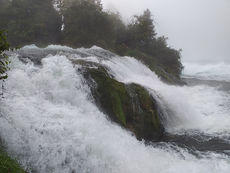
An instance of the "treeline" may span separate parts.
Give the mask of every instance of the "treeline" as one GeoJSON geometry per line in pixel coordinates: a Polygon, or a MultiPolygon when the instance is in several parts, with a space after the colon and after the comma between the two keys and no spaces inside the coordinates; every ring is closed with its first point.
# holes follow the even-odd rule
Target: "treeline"
{"type": "Polygon", "coordinates": [[[148,65],[151,69],[156,71],[161,77],[166,78],[171,74],[172,77],[179,79],[183,67],[180,60],[180,51],[170,48],[165,37],[157,37],[157,35],[151,13],[147,9],[141,16],[134,16],[132,21],[127,26],[122,20],[118,13],[106,12],[104,11],[100,0],[57,0],[55,1],[58,7],[56,10],[53,5],[53,0],[0,0],[0,29],[4,29],[8,31],[8,35],[9,43],[13,46],[21,46],[29,44],[36,44],[39,46],[44,46],[50,44],[61,44],[73,47],[89,47],[96,45],[112,51],[120,55],[126,55],[133,56],[141,60],[148,65]]]}
{"type": "Polygon", "coordinates": [[[60,34],[62,22],[60,17],[57,11],[53,7],[51,0],[0,0],[0,28],[8,31],[8,39],[11,46],[20,46],[28,44],[36,44],[40,45],[54,43],[58,43],[61,41],[60,34]]]}

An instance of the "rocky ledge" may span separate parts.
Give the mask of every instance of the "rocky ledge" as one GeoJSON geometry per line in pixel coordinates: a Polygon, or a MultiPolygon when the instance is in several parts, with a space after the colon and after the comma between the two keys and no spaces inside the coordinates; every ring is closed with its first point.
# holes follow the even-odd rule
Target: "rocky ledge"
{"type": "Polygon", "coordinates": [[[92,95],[94,99],[96,104],[100,109],[103,112],[107,115],[109,119],[117,123],[124,128],[132,132],[139,140],[143,139],[147,141],[159,141],[164,133],[164,128],[161,121],[162,115],[157,103],[157,102],[144,87],[136,84],[125,84],[114,79],[114,77],[109,74],[105,68],[98,64],[85,62],[80,61],[76,63],[79,63],[84,66],[83,71],[85,77],[88,82],[92,92],[92,95]],[[92,65],[94,66],[92,69],[92,65]]]}

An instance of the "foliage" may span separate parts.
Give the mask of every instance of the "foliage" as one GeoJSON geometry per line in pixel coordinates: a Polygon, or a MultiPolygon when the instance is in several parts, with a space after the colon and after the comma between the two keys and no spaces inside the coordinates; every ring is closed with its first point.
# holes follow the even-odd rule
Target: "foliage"
{"type": "Polygon", "coordinates": [[[61,18],[57,11],[53,7],[52,0],[11,0],[13,1],[8,1],[8,4],[4,6],[6,7],[1,9],[0,14],[0,28],[8,31],[8,35],[9,43],[13,46],[19,46],[27,44],[34,44],[43,45],[53,43],[58,43],[60,40],[61,18]]]}
{"type": "Polygon", "coordinates": [[[9,45],[6,38],[6,33],[2,31],[0,31],[0,80],[8,78],[7,77],[6,70],[7,72],[8,68],[9,61],[7,56],[4,52],[5,50],[9,50],[9,45]]]}
{"type": "MultiPolygon", "coordinates": [[[[8,78],[7,77],[6,71],[8,70],[8,66],[9,62],[8,57],[4,52],[10,49],[9,45],[7,41],[6,34],[6,32],[2,31],[0,31],[0,80],[8,78]]],[[[25,172],[19,165],[16,160],[11,159],[2,149],[0,145],[0,172],[3,173],[25,173],[25,172]]]]}
{"type": "Polygon", "coordinates": [[[133,47],[145,47],[150,45],[156,35],[155,29],[154,28],[153,21],[151,17],[151,12],[147,9],[148,10],[144,11],[143,15],[138,16],[134,16],[133,22],[128,25],[128,37],[127,44],[128,44],[133,47]]]}
{"type": "MultiPolygon", "coordinates": [[[[163,36],[161,37],[156,37],[155,27],[154,26],[150,11],[147,9],[142,15],[138,16],[134,16],[134,18],[133,22],[128,25],[127,34],[126,40],[124,41],[127,46],[129,51],[130,51],[130,49],[138,51],[143,53],[149,57],[150,56],[152,60],[152,61],[147,60],[149,61],[145,62],[146,58],[143,58],[144,63],[148,64],[148,65],[152,66],[152,63],[156,64],[162,68],[163,68],[166,73],[173,74],[176,78],[180,78],[181,70],[182,72],[183,67],[180,60],[181,58],[180,51],[174,50],[176,49],[170,48],[167,44],[167,38],[163,36]]],[[[136,54],[133,54],[134,57],[138,58],[139,54],[140,53],[136,54]]],[[[125,55],[127,52],[122,53],[125,55]]]]}
{"type": "Polygon", "coordinates": [[[65,25],[64,34],[64,43],[71,46],[78,47],[84,46],[85,47],[89,47],[95,45],[95,44],[102,47],[107,47],[107,48],[111,47],[112,41],[114,37],[113,28],[110,22],[109,17],[106,13],[102,11],[102,7],[100,1],[90,0],[77,0],[70,3],[72,4],[67,4],[68,8],[66,8],[62,11],[64,18],[64,27],[65,25]]]}
{"type": "Polygon", "coordinates": [[[3,173],[26,173],[20,166],[17,162],[18,161],[11,159],[0,147],[0,172],[3,173]]]}
{"type": "Polygon", "coordinates": [[[144,140],[152,141],[159,140],[162,136],[164,132],[164,129],[161,123],[160,119],[161,114],[158,108],[156,100],[152,98],[152,97],[146,89],[136,84],[132,84],[126,85],[123,83],[117,81],[110,76],[104,68],[99,66],[98,68],[88,68],[85,73],[85,76],[90,79],[92,79],[96,82],[96,86],[91,86],[92,93],[95,100],[98,105],[109,117],[111,119],[119,124],[123,127],[129,130],[134,133],[139,140],[146,139],[144,140]]]}

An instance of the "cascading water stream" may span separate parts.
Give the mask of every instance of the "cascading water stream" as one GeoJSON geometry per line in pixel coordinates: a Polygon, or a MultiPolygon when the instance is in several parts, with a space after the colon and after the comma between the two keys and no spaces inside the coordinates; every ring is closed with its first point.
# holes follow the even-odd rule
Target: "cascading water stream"
{"type": "Polygon", "coordinates": [[[153,72],[140,62],[132,58],[128,57],[115,57],[109,60],[103,60],[101,63],[109,69],[111,74],[119,81],[126,83],[136,83],[141,85],[147,88],[153,95],[157,94],[160,98],[164,107],[171,113],[168,117],[166,127],[169,132],[178,132],[181,130],[199,130],[210,134],[221,133],[225,132],[225,135],[230,132],[230,119],[229,112],[230,108],[228,106],[230,102],[230,95],[226,93],[215,88],[204,85],[191,87],[187,86],[174,86],[168,85],[160,81],[160,80],[153,72]]]}
{"type": "Polygon", "coordinates": [[[51,46],[45,49],[38,49],[45,54],[36,54],[30,53],[39,48],[33,47],[26,47],[10,55],[13,59],[9,76],[5,84],[4,99],[0,99],[0,136],[11,155],[19,160],[21,164],[30,171],[42,173],[138,173],[150,173],[154,172],[165,173],[183,173],[187,171],[196,173],[217,172],[229,173],[230,167],[229,163],[230,159],[228,155],[221,153],[197,151],[195,156],[186,149],[170,143],[160,143],[156,145],[145,145],[143,141],[137,141],[133,135],[105,118],[107,117],[95,106],[87,83],[79,71],[81,65],[73,65],[71,61],[75,59],[96,62],[108,68],[110,73],[118,80],[127,83],[137,83],[145,87],[154,95],[158,95],[164,107],[172,111],[167,120],[166,128],[168,132],[173,133],[193,129],[214,135],[224,133],[229,134],[230,130],[229,124],[230,119],[228,115],[229,109],[225,108],[229,98],[220,91],[208,86],[181,87],[168,85],[161,82],[156,75],[140,62],[130,57],[118,57],[108,52],[96,47],[89,49],[79,49],[75,50],[70,48],[57,46],[51,46]],[[20,61],[22,52],[29,52],[30,58],[20,61]]]}

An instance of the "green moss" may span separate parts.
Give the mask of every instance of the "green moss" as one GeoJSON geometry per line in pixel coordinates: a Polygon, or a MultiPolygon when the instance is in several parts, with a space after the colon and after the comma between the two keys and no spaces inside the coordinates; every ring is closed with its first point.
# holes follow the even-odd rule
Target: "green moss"
{"type": "Polygon", "coordinates": [[[161,124],[158,111],[156,102],[146,89],[136,84],[132,84],[126,85],[123,83],[117,81],[110,76],[102,66],[97,69],[87,69],[90,76],[96,83],[96,87],[94,86],[92,90],[93,95],[97,103],[100,107],[111,119],[119,124],[125,128],[128,129],[134,133],[138,139],[155,140],[159,138],[162,134],[164,130],[161,124]]]}
{"type": "Polygon", "coordinates": [[[156,130],[160,129],[160,121],[157,109],[157,105],[156,102],[149,93],[149,92],[142,87],[141,87],[137,85],[133,84],[133,85],[135,88],[135,92],[136,92],[138,96],[140,101],[140,105],[143,111],[143,112],[148,113],[151,119],[149,119],[149,122],[152,126],[153,124],[154,129],[156,130]]]}
{"type": "Polygon", "coordinates": [[[113,112],[114,112],[116,116],[123,125],[126,125],[126,117],[123,110],[122,104],[120,98],[120,96],[115,92],[111,92],[112,97],[110,97],[114,100],[111,102],[113,102],[112,104],[113,108],[113,112]]]}
{"type": "Polygon", "coordinates": [[[152,122],[154,126],[154,127],[157,131],[160,127],[160,122],[158,113],[154,111],[152,114],[156,116],[152,116],[152,122]]]}
{"type": "Polygon", "coordinates": [[[20,166],[17,162],[18,161],[11,159],[0,147],[0,172],[3,173],[26,173],[20,166]]]}
{"type": "Polygon", "coordinates": [[[133,129],[139,129],[138,136],[144,136],[146,140],[147,139],[150,139],[158,135],[163,131],[163,126],[162,128],[161,124],[157,107],[157,104],[153,97],[151,96],[147,90],[140,86],[135,84],[133,84],[130,86],[134,89],[132,92],[137,95],[137,96],[136,100],[138,101],[135,106],[139,106],[137,104],[141,105],[140,106],[140,110],[135,113],[139,120],[137,122],[141,124],[137,124],[135,123],[132,125],[136,126],[136,125],[140,127],[136,127],[133,129]]]}
{"type": "Polygon", "coordinates": [[[103,106],[105,110],[111,114],[112,114],[112,119],[113,119],[118,122],[125,126],[126,124],[126,117],[124,111],[124,105],[127,104],[127,100],[128,94],[125,89],[125,86],[110,77],[103,68],[98,69],[91,69],[90,72],[91,75],[96,82],[97,84],[97,90],[96,95],[100,102],[103,106]]]}

